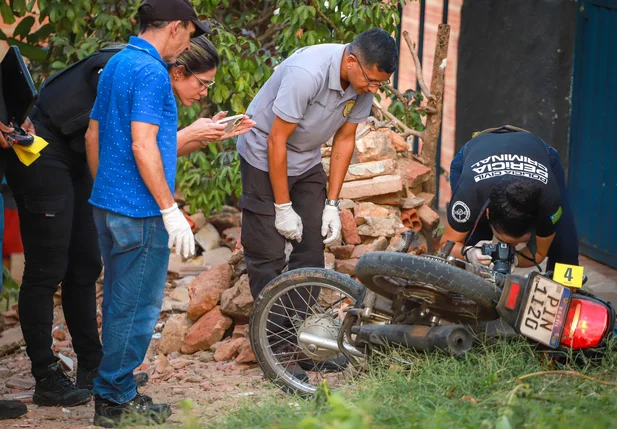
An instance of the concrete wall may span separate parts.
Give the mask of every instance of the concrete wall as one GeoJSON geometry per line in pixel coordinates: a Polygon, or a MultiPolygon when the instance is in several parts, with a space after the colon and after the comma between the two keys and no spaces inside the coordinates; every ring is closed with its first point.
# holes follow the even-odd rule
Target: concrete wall
{"type": "Polygon", "coordinates": [[[459,71],[457,78],[456,148],[460,149],[471,137],[472,132],[507,123],[522,127],[538,135],[558,150],[566,163],[567,155],[570,115],[570,94],[575,30],[576,4],[575,0],[518,0],[514,1],[466,0],[462,8],[460,38],[458,47],[459,71]]]}

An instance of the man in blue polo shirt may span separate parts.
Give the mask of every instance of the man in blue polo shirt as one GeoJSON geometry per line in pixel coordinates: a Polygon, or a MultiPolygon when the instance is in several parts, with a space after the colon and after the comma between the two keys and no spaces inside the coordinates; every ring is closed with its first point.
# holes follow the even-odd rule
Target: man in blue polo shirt
{"type": "Polygon", "coordinates": [[[140,32],[139,37],[131,37],[128,46],[108,62],[102,73],[86,139],[89,168],[95,179],[91,198],[104,266],[103,335],[103,354],[95,384],[95,425],[114,427],[130,414],[136,414],[156,422],[163,422],[172,413],[168,404],[153,404],[152,399],[137,392],[133,372],[144,360],[161,307],[171,246],[186,257],[194,253],[194,238],[189,225],[173,198],[177,148],[177,110],[167,66],[189,47],[190,38],[207,32],[207,27],[199,21],[189,0],[144,0],[139,8],[140,32]]]}

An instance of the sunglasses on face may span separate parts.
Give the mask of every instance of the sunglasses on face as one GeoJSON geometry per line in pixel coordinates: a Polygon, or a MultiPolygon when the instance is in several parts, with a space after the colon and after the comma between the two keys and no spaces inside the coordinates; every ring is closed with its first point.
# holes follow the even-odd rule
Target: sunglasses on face
{"type": "Polygon", "coordinates": [[[183,65],[189,72],[193,77],[195,77],[198,81],[203,87],[202,91],[210,89],[211,87],[215,85],[215,81],[205,82],[201,79],[195,75],[189,67],[185,65],[183,65]]]}

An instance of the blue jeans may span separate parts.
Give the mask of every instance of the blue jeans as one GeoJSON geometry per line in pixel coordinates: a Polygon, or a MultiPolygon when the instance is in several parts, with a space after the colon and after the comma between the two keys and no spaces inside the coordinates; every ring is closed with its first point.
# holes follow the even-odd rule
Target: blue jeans
{"type": "Polygon", "coordinates": [[[144,360],[161,309],[169,259],[168,236],[161,217],[132,218],[96,208],[94,214],[104,266],[103,324],[102,329],[103,355],[99,368],[99,375],[94,382],[94,393],[105,399],[120,404],[126,403],[135,397],[137,392],[132,373],[144,360]]]}
{"type": "MultiPolygon", "coordinates": [[[[578,237],[575,223],[569,200],[564,172],[559,153],[545,142],[545,146],[549,156],[550,168],[558,183],[560,191],[562,215],[557,225],[555,237],[547,254],[547,262],[546,271],[552,271],[556,262],[574,265],[578,265],[579,261],[578,237]]],[[[454,194],[462,173],[464,160],[464,146],[451,162],[450,177],[451,192],[454,194]]],[[[474,244],[482,240],[490,240],[493,236],[492,230],[485,221],[481,221],[471,237],[468,236],[468,243],[474,244]]]]}

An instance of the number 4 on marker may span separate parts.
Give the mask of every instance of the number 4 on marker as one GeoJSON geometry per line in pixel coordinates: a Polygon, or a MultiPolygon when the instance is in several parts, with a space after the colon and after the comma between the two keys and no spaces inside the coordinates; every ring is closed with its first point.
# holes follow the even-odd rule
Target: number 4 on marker
{"type": "Polygon", "coordinates": [[[569,265],[556,263],[554,273],[553,280],[565,286],[569,287],[578,288],[582,287],[583,280],[584,268],[579,266],[569,265]]]}

